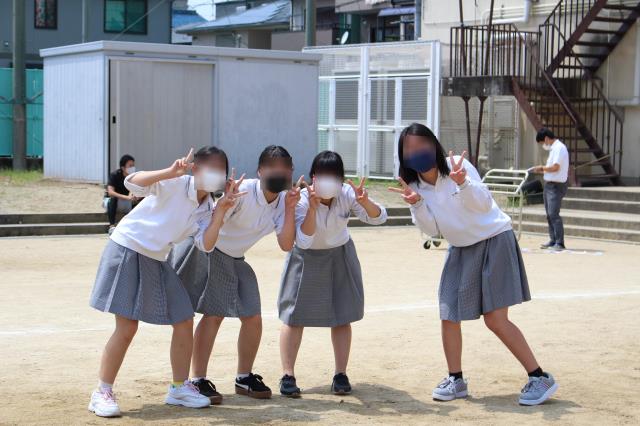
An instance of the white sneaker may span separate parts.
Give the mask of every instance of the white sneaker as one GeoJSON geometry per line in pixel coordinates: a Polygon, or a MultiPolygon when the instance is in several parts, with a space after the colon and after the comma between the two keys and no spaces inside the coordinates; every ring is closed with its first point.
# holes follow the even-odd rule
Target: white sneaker
{"type": "Polygon", "coordinates": [[[121,416],[121,412],[117,403],[114,393],[111,391],[104,391],[96,390],[92,393],[90,402],[88,406],[88,410],[95,413],[97,416],[104,417],[117,417],[121,416]]]}
{"type": "Polygon", "coordinates": [[[456,379],[452,376],[445,377],[432,392],[432,399],[440,401],[450,401],[459,398],[464,398],[468,396],[467,381],[462,379],[456,379]]]}
{"type": "Polygon", "coordinates": [[[558,389],[558,385],[551,374],[547,373],[547,376],[535,377],[529,377],[528,383],[524,387],[521,392],[521,395],[519,399],[519,404],[530,406],[541,404],[550,398],[558,389]]]}
{"type": "Polygon", "coordinates": [[[179,405],[191,408],[202,408],[210,406],[211,402],[209,398],[201,394],[198,389],[189,381],[185,381],[183,385],[179,387],[175,387],[169,384],[169,389],[164,403],[171,405],[179,405]]]}

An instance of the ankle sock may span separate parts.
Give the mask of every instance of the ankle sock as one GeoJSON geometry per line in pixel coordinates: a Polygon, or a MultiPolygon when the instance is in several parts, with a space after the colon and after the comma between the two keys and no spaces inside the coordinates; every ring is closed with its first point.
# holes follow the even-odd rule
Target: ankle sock
{"type": "Polygon", "coordinates": [[[108,391],[112,391],[113,385],[114,384],[107,383],[100,380],[98,382],[98,390],[102,392],[108,391]]]}
{"type": "Polygon", "coordinates": [[[241,380],[249,376],[251,374],[249,373],[238,373],[236,379],[237,380],[241,380]]]}
{"type": "Polygon", "coordinates": [[[449,376],[454,378],[454,380],[461,379],[463,378],[463,374],[461,370],[460,372],[449,372],[449,376]]]}
{"type": "Polygon", "coordinates": [[[172,387],[176,388],[181,387],[184,383],[185,382],[179,381],[172,381],[171,383],[172,387]]]}
{"type": "Polygon", "coordinates": [[[538,368],[528,373],[528,376],[531,377],[548,377],[546,373],[544,373],[540,366],[538,368]]]}
{"type": "Polygon", "coordinates": [[[202,379],[204,379],[207,377],[192,377],[191,380],[191,382],[196,382],[202,379]]]}

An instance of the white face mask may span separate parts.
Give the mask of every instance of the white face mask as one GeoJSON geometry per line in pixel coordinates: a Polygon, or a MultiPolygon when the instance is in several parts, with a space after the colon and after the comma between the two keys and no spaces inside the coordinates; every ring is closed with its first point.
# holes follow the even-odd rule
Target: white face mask
{"type": "Polygon", "coordinates": [[[543,143],[542,147],[545,151],[549,151],[553,148],[552,147],[551,145],[546,145],[548,144],[543,143]]]}
{"type": "Polygon", "coordinates": [[[339,196],[342,186],[342,182],[338,179],[334,177],[326,177],[316,177],[313,186],[316,193],[320,198],[325,199],[329,199],[339,196]]]}
{"type": "Polygon", "coordinates": [[[126,171],[128,175],[135,173],[136,169],[133,165],[132,167],[130,167],[126,168],[126,171]]]}
{"type": "Polygon", "coordinates": [[[219,191],[224,189],[226,182],[226,177],[225,173],[215,170],[207,169],[203,169],[195,178],[195,185],[196,189],[205,191],[210,192],[214,192],[219,191]]]}

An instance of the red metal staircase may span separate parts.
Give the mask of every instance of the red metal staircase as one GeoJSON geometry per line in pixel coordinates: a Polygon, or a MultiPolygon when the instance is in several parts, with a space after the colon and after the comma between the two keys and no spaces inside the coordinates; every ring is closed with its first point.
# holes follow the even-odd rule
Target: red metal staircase
{"type": "Polygon", "coordinates": [[[450,68],[452,77],[466,79],[480,78],[490,85],[492,79],[511,78],[511,93],[536,129],[545,126],[551,128],[566,144],[570,152],[572,184],[577,185],[620,184],[623,132],[623,117],[621,111],[611,105],[604,93],[596,72],[640,15],[640,2],[593,0],[560,0],[553,11],[539,27],[538,32],[519,31],[513,24],[468,26],[451,28],[451,51],[450,68]],[[477,64],[484,64],[486,60],[490,61],[488,71],[477,64]]]}

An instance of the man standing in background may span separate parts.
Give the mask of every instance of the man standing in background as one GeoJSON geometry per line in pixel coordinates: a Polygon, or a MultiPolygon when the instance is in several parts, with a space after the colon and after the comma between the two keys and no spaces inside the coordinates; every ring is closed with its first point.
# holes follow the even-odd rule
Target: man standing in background
{"type": "Polygon", "coordinates": [[[546,164],[547,165],[534,167],[534,172],[539,173],[544,173],[543,177],[545,182],[543,194],[545,210],[548,223],[550,240],[546,243],[540,246],[545,249],[564,250],[565,248],[563,223],[560,213],[562,199],[566,195],[569,164],[569,157],[567,148],[560,140],[556,138],[553,132],[547,128],[542,128],[537,132],[536,141],[544,150],[549,151],[549,155],[546,164]]]}

